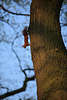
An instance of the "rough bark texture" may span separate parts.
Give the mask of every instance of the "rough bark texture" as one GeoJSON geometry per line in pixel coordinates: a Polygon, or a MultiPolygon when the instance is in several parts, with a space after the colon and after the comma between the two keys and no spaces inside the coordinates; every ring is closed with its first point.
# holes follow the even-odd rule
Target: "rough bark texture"
{"type": "Polygon", "coordinates": [[[37,86],[38,100],[67,100],[67,68],[67,52],[64,46],[61,35],[59,21],[60,8],[63,0],[32,0],[31,8],[31,12],[30,29],[31,43],[32,60],[33,60],[35,71],[37,83],[37,86]]]}

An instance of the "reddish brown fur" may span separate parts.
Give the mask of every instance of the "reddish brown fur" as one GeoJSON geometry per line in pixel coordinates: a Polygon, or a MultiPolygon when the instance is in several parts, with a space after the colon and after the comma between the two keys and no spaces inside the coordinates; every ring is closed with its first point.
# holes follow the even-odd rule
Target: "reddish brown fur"
{"type": "Polygon", "coordinates": [[[27,48],[25,47],[30,45],[28,42],[28,37],[27,28],[26,26],[22,32],[24,36],[24,43],[23,47],[25,48],[27,48]]]}

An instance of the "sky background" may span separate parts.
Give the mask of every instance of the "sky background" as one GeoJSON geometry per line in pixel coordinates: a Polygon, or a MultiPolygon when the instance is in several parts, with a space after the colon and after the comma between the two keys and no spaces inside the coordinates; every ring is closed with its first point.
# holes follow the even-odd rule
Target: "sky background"
{"type": "MultiPolygon", "coordinates": [[[[25,48],[21,47],[24,45],[24,36],[22,35],[22,31],[26,25],[28,28],[30,21],[30,16],[14,15],[4,11],[5,10],[0,9],[0,95],[20,88],[23,87],[25,79],[26,79],[27,76],[29,78],[35,75],[33,66],[33,62],[32,62],[30,46],[29,46],[25,48]],[[4,17],[2,20],[2,16],[4,17]]],[[[29,100],[27,99],[32,100],[37,100],[37,92],[36,81],[35,79],[31,81],[28,81],[27,83],[26,90],[15,95],[8,97],[2,100],[29,100]]],[[[17,4],[17,3],[13,1],[8,5],[4,3],[3,2],[4,7],[10,11],[17,13],[23,14],[22,13],[26,14],[30,14],[30,7],[31,1],[29,0],[25,0],[25,2],[19,2],[19,4],[17,4]]],[[[29,39],[29,44],[30,42],[30,38],[28,35],[29,39]]]]}

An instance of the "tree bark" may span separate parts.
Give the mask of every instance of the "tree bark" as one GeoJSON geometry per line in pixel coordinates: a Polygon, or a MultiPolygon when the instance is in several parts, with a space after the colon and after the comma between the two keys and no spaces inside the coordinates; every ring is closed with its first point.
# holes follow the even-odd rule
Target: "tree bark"
{"type": "Polygon", "coordinates": [[[31,48],[32,58],[34,65],[35,72],[36,76],[37,84],[37,88],[38,100],[66,100],[67,98],[67,66],[67,52],[63,43],[63,41],[61,35],[59,22],[59,18],[60,10],[62,3],[63,0],[32,0],[31,9],[31,17],[29,31],[30,31],[31,43],[31,48]]]}

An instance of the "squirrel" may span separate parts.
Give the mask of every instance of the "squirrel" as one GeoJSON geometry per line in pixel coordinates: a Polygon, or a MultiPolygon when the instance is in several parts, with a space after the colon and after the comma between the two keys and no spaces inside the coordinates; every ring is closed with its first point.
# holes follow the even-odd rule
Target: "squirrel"
{"type": "Polygon", "coordinates": [[[25,45],[21,46],[25,48],[30,45],[28,42],[28,27],[25,27],[23,31],[22,32],[23,36],[24,34],[24,44],[25,45]]]}

